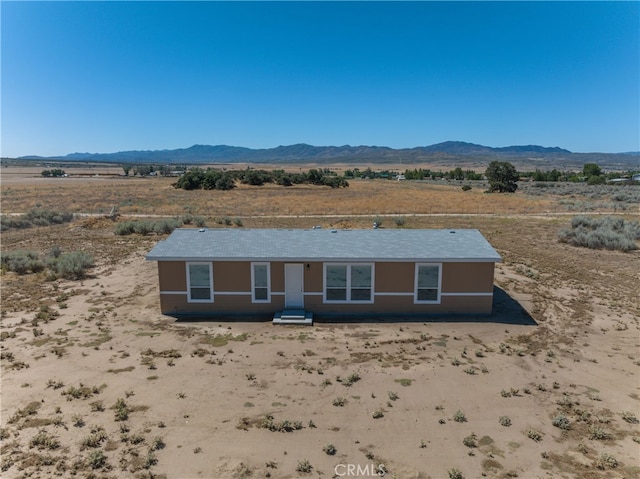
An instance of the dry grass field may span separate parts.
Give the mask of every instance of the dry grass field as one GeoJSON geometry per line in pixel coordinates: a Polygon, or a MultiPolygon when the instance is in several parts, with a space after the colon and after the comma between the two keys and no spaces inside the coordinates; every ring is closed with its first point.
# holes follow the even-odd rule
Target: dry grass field
{"type": "Polygon", "coordinates": [[[564,213],[581,209],[612,212],[622,206],[634,213],[639,213],[637,187],[619,187],[603,194],[599,201],[594,201],[593,190],[583,188],[569,194],[556,188],[526,188],[524,184],[519,193],[508,195],[485,194],[486,186],[481,184],[463,192],[458,183],[439,181],[426,182],[363,180],[351,180],[349,188],[333,189],[309,185],[299,185],[287,188],[276,185],[257,187],[242,185],[231,191],[186,191],[172,187],[176,179],[159,177],[133,178],[104,176],[119,173],[116,167],[80,171],[84,174],[93,171],[95,176],[60,178],[45,178],[38,176],[37,168],[4,168],[2,170],[2,207],[4,212],[21,213],[39,206],[51,209],[76,213],[103,214],[115,207],[121,215],[156,215],[175,216],[188,212],[210,218],[297,215],[319,215],[323,216],[358,215],[500,214],[564,213]],[[629,202],[611,200],[616,190],[625,193],[633,190],[633,194],[627,194],[629,202]]]}
{"type": "MultiPolygon", "coordinates": [[[[230,192],[174,190],[169,179],[66,178],[52,181],[26,177],[1,184],[2,213],[23,213],[36,206],[79,213],[108,213],[115,205],[122,216],[114,221],[101,216],[75,218],[71,223],[1,233],[2,251],[29,250],[45,254],[57,245],[63,252],[83,250],[95,256],[96,265],[83,280],[46,279],[44,272],[21,276],[6,272],[1,276],[1,346],[0,473],[1,477],[87,477],[246,478],[367,477],[426,478],[595,478],[640,477],[640,254],[578,248],[557,242],[557,232],[570,218],[555,195],[487,195],[479,187],[463,193],[458,187],[407,182],[355,181],[344,191],[317,187],[242,187],[230,192]],[[129,215],[182,215],[186,212],[204,216],[212,228],[220,217],[242,218],[243,227],[334,227],[369,228],[375,215],[383,215],[383,227],[396,228],[395,215],[404,215],[404,228],[478,228],[505,259],[497,266],[494,314],[489,317],[433,318],[410,322],[317,323],[311,327],[223,321],[179,322],[159,314],[156,267],[143,257],[161,236],[115,236],[115,226],[129,215]]],[[[639,219],[633,210],[624,212],[629,219],[639,219]]]]}

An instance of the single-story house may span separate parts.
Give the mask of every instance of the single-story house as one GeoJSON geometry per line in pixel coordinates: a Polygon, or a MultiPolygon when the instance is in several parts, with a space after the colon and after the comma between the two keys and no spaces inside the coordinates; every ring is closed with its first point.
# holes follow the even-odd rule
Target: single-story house
{"type": "Polygon", "coordinates": [[[245,316],[274,318],[274,322],[311,322],[313,315],[323,317],[404,316],[451,313],[488,314],[492,312],[494,267],[502,258],[477,229],[401,229],[341,230],[316,228],[309,229],[260,229],[180,228],[156,244],[145,259],[158,262],[161,313],[173,316],[245,316]]]}

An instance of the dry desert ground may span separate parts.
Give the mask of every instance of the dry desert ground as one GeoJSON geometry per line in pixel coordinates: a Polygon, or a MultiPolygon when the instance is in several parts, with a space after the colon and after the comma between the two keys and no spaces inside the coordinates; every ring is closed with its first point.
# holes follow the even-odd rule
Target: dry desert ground
{"type": "Polygon", "coordinates": [[[327,477],[464,478],[640,478],[640,254],[578,248],[557,242],[557,230],[569,220],[565,215],[539,215],[552,208],[553,198],[489,195],[473,190],[475,196],[460,200],[459,191],[388,182],[374,182],[337,191],[317,188],[235,190],[231,192],[186,192],[173,190],[168,181],[88,179],[82,182],[26,181],[2,185],[3,213],[24,212],[36,206],[80,213],[107,210],[119,200],[121,216],[114,220],[100,216],[80,217],[65,224],[2,232],[2,250],[46,253],[56,246],[63,251],[85,250],[96,259],[84,280],[47,279],[45,273],[21,275],[5,271],[1,278],[1,477],[8,478],[34,477],[299,478],[327,477]],[[429,228],[434,227],[478,228],[504,258],[497,267],[494,313],[487,317],[427,317],[419,321],[316,322],[313,326],[275,326],[270,323],[221,320],[186,322],[160,315],[156,265],[143,257],[162,235],[115,236],[115,226],[129,215],[184,214],[185,210],[206,216],[208,226],[219,227],[217,216],[242,217],[242,227],[370,227],[372,214],[415,213],[399,226],[389,216],[383,227],[429,228]],[[494,216],[450,215],[466,204],[475,214],[492,205],[494,216]]]}

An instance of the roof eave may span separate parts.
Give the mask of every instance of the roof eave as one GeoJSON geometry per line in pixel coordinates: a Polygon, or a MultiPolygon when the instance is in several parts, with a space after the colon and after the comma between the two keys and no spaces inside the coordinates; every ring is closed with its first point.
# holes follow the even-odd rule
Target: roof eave
{"type": "Polygon", "coordinates": [[[380,258],[352,257],[268,257],[188,257],[166,256],[158,256],[148,255],[144,258],[148,261],[175,261],[212,262],[216,261],[241,262],[364,262],[362,263],[384,262],[487,262],[498,263],[502,262],[502,257],[464,258],[466,257],[445,258],[431,258],[427,257],[413,258],[380,258]]]}

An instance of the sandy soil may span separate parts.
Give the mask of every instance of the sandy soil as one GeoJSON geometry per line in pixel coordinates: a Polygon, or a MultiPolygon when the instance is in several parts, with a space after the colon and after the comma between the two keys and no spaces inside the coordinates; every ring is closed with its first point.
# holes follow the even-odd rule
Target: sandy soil
{"type": "MultiPolygon", "coordinates": [[[[38,243],[43,250],[62,235],[92,251],[100,261],[85,281],[45,281],[37,276],[2,275],[2,378],[1,431],[2,477],[133,477],[220,478],[375,477],[384,469],[386,478],[448,478],[458,470],[464,478],[489,477],[640,477],[640,392],[639,315],[640,255],[576,249],[556,242],[550,220],[469,220],[460,226],[479,226],[506,260],[497,267],[495,311],[491,317],[433,318],[417,322],[317,323],[311,327],[221,321],[179,322],[159,314],[156,265],[143,259],[155,238],[114,238],[109,223],[62,226],[40,231],[38,243]]],[[[29,238],[21,237],[11,248],[30,247],[29,238]]]]}

